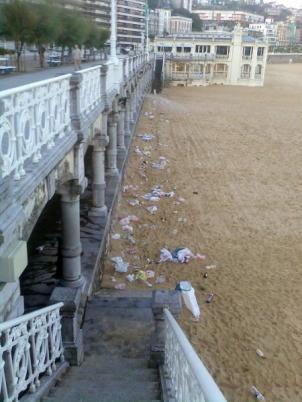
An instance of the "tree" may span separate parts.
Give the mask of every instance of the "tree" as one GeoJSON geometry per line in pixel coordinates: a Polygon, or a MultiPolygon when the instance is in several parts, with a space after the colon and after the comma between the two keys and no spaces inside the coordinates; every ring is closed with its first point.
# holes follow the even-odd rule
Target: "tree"
{"type": "Polygon", "coordinates": [[[59,33],[55,43],[61,47],[61,57],[63,62],[64,52],[66,48],[71,49],[76,43],[80,46],[84,44],[88,36],[89,32],[89,26],[86,19],[80,15],[77,11],[66,9],[61,9],[60,12],[59,19],[58,17],[59,33]]]}
{"type": "Polygon", "coordinates": [[[55,42],[59,34],[60,27],[58,26],[57,21],[59,13],[59,9],[48,4],[43,2],[43,3],[36,4],[32,5],[33,12],[35,13],[36,17],[35,23],[31,32],[32,42],[36,44],[38,50],[40,63],[40,67],[43,68],[44,66],[44,58],[46,47],[49,44],[55,42]]]}
{"type": "Polygon", "coordinates": [[[14,41],[15,45],[15,49],[17,57],[17,71],[20,71],[20,59],[25,43],[32,43],[32,38],[31,33],[36,22],[36,16],[31,6],[27,2],[20,0],[13,0],[10,2],[2,5],[0,11],[1,18],[0,21],[0,35],[6,38],[6,39],[14,41]]]}

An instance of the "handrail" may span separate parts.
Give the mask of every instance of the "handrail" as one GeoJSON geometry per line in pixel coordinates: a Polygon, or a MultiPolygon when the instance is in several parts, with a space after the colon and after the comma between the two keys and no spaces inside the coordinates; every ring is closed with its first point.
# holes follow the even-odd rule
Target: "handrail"
{"type": "MultiPolygon", "coordinates": [[[[182,376],[180,372],[179,374],[173,377],[179,379],[182,381],[190,380],[189,384],[172,384],[175,388],[180,387],[184,388],[188,394],[182,394],[182,399],[175,398],[176,402],[182,402],[185,400],[190,401],[188,400],[211,402],[226,402],[226,400],[222,393],[204,365],[184,333],[168,309],[164,309],[164,313],[166,324],[166,332],[172,331],[174,338],[172,342],[175,349],[174,353],[178,352],[176,347],[180,348],[185,359],[181,367],[169,367],[169,361],[170,357],[166,356],[165,368],[168,372],[172,370],[182,370],[186,363],[191,371],[190,375],[182,376]],[[196,396],[200,394],[199,399],[190,398],[190,391],[196,396]],[[193,389],[194,381],[198,385],[199,390],[193,389]],[[190,383],[193,385],[190,387],[190,383]]],[[[169,353],[169,347],[166,348],[166,353],[169,353]]],[[[170,336],[166,334],[166,338],[170,336]]],[[[167,338],[166,340],[166,346],[167,346],[167,338]]],[[[177,394],[177,389],[175,390],[177,394]]]]}

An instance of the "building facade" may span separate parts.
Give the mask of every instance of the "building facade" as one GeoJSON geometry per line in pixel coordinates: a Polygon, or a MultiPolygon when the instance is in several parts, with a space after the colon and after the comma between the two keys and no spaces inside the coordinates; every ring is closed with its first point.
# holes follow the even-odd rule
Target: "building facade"
{"type": "Polygon", "coordinates": [[[214,10],[210,9],[206,10],[202,9],[196,9],[191,12],[199,15],[200,20],[205,21],[227,22],[248,23],[260,23],[264,22],[264,17],[260,15],[255,14],[242,11],[232,10],[214,10]]]}
{"type": "Polygon", "coordinates": [[[164,61],[164,77],[171,85],[194,86],[199,86],[217,84],[255,86],[263,86],[268,48],[267,44],[262,38],[256,39],[245,34],[241,27],[236,26],[233,33],[220,32],[182,34],[156,38],[154,44],[154,49],[158,56],[162,54],[164,61]]]}
{"type": "Polygon", "coordinates": [[[117,42],[120,46],[125,47],[130,46],[134,48],[138,48],[143,46],[146,28],[146,0],[117,0],[117,42]]]}
{"type": "Polygon", "coordinates": [[[148,24],[149,30],[149,34],[154,35],[164,35],[169,33],[170,32],[170,28],[171,10],[169,9],[152,9],[149,11],[148,24]]]}
{"type": "Polygon", "coordinates": [[[185,33],[192,32],[192,20],[193,19],[180,16],[174,16],[170,18],[170,32],[171,34],[178,33],[185,33]]]}

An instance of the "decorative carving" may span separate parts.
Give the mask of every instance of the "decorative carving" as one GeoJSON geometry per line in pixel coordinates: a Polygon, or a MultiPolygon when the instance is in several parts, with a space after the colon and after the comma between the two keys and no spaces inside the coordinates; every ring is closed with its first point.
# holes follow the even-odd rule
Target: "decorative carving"
{"type": "Polygon", "coordinates": [[[80,112],[83,116],[83,114],[87,114],[92,111],[99,102],[101,95],[101,83],[100,72],[101,66],[97,66],[87,69],[83,70],[78,73],[82,75],[82,81],[80,87],[80,112]]]}

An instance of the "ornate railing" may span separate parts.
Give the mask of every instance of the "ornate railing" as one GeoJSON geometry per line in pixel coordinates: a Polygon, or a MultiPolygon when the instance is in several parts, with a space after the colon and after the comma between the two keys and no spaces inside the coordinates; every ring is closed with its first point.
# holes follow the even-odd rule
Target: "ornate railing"
{"type": "Polygon", "coordinates": [[[56,369],[56,365],[58,361],[64,361],[64,358],[61,333],[60,312],[63,303],[60,303],[44,308],[10,321],[0,324],[0,398],[1,402],[17,402],[20,394],[25,391],[35,392],[40,385],[40,376],[44,373],[51,375],[56,369]]]}
{"type": "Polygon", "coordinates": [[[49,149],[53,147],[57,138],[64,136],[64,134],[70,127],[71,122],[70,117],[70,74],[32,84],[31,84],[0,92],[0,179],[5,177],[13,173],[15,179],[19,180],[26,172],[25,162],[30,161],[35,163],[41,159],[42,149],[45,146],[49,149]]]}
{"type": "Polygon", "coordinates": [[[101,97],[101,79],[100,72],[101,66],[98,66],[86,69],[77,72],[82,75],[82,78],[80,89],[80,108],[81,114],[86,114],[93,110],[99,102],[101,97]]]}
{"type": "Polygon", "coordinates": [[[201,361],[182,330],[173,317],[169,310],[164,309],[165,325],[165,356],[164,371],[165,377],[169,379],[171,397],[177,402],[181,402],[185,401],[192,402],[226,402],[226,400],[206,368],[201,361]]]}

